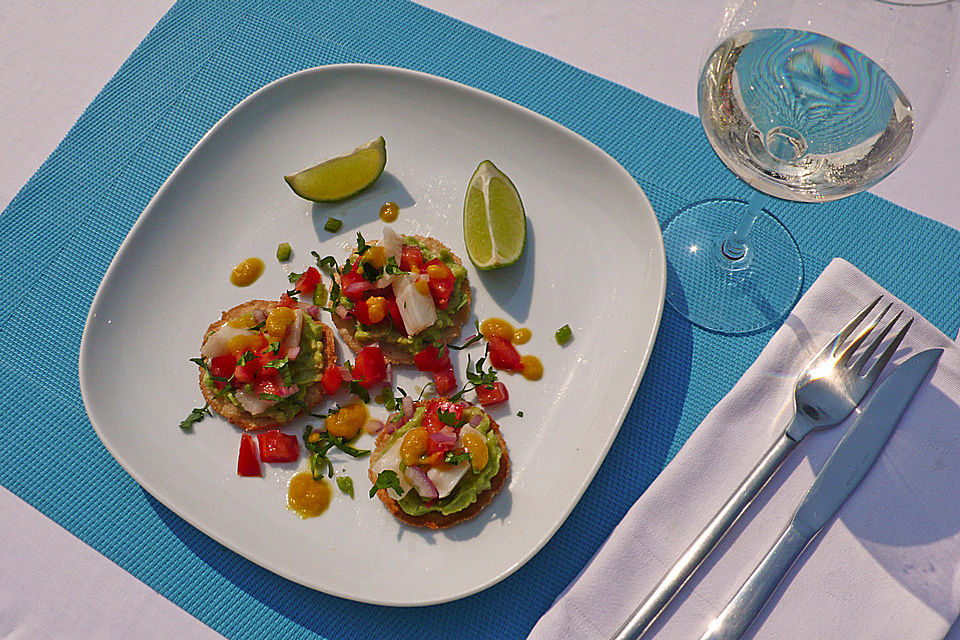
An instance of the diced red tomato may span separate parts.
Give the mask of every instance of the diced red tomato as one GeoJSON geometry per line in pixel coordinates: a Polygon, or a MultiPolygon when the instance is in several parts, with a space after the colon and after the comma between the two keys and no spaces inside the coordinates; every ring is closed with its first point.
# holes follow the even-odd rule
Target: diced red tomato
{"type": "Polygon", "coordinates": [[[338,366],[330,365],[325,369],[321,379],[321,384],[325,393],[331,395],[337,392],[343,383],[343,376],[338,366]]]}
{"type": "Polygon", "coordinates": [[[256,454],[253,438],[248,434],[242,434],[239,451],[237,472],[239,476],[250,477],[262,477],[262,470],[256,454]]]}
{"type": "Polygon", "coordinates": [[[423,258],[421,249],[418,246],[404,245],[401,250],[400,264],[399,265],[400,269],[404,271],[411,272],[413,267],[420,269],[423,264],[423,258]]]}
{"type": "Polygon", "coordinates": [[[367,388],[384,381],[386,378],[386,363],[383,357],[380,347],[375,345],[371,345],[365,347],[357,354],[353,369],[354,378],[358,381],[359,384],[367,388]]]}
{"type": "Polygon", "coordinates": [[[395,295],[391,294],[386,297],[388,305],[388,310],[390,319],[394,327],[404,336],[408,335],[404,325],[402,316],[395,295]]]}
{"type": "Polygon", "coordinates": [[[436,306],[441,309],[446,309],[456,281],[455,277],[451,270],[439,259],[434,259],[423,265],[423,270],[429,273],[431,266],[435,266],[440,268],[435,270],[443,271],[443,277],[434,277],[432,274],[429,281],[430,292],[436,306]]]}
{"type": "Polygon", "coordinates": [[[501,382],[497,381],[491,385],[483,385],[476,387],[476,391],[479,403],[483,406],[489,406],[498,404],[508,400],[509,396],[505,385],[501,382]]]}
{"type": "Polygon", "coordinates": [[[264,433],[257,434],[260,452],[260,457],[263,462],[292,462],[297,460],[299,456],[299,444],[296,436],[285,434],[277,430],[271,430],[264,433]]]}
{"type": "Polygon", "coordinates": [[[281,395],[283,388],[282,380],[277,369],[273,368],[261,368],[257,373],[252,381],[253,393],[259,394],[281,395]]]}
{"type": "Polygon", "coordinates": [[[458,387],[455,372],[452,366],[448,363],[448,368],[432,372],[436,388],[436,392],[440,395],[448,395],[458,387]]]}
{"type": "Polygon", "coordinates": [[[341,290],[346,297],[350,300],[356,302],[362,298],[364,293],[375,288],[373,283],[368,281],[359,273],[355,269],[341,274],[340,281],[341,290]]]}
{"type": "Polygon", "coordinates": [[[439,418],[439,413],[453,413],[456,422],[459,422],[463,417],[464,405],[437,398],[432,398],[427,405],[422,424],[427,431],[431,433],[441,430],[445,425],[439,418]]]}
{"type": "Polygon", "coordinates": [[[320,273],[316,267],[310,267],[303,273],[297,281],[294,288],[301,294],[305,294],[308,295],[313,293],[317,285],[320,281],[320,273]]]}
{"type": "Polygon", "coordinates": [[[285,292],[280,296],[279,302],[279,306],[289,307],[294,309],[299,308],[299,303],[285,292]]]}
{"type": "Polygon", "coordinates": [[[509,371],[520,371],[523,367],[520,354],[511,342],[496,336],[491,336],[488,340],[489,361],[491,365],[498,369],[509,371]]]}
{"type": "Polygon", "coordinates": [[[436,346],[432,344],[426,347],[418,353],[414,355],[415,364],[418,370],[425,372],[434,372],[446,369],[451,366],[448,348],[443,348],[443,355],[440,354],[440,349],[436,346]]]}
{"type": "MultiPolygon", "coordinates": [[[[237,360],[232,354],[223,355],[211,358],[208,364],[208,369],[211,376],[229,378],[234,372],[237,360]]],[[[224,382],[214,380],[214,385],[219,390],[225,386],[224,382]]]]}
{"type": "Polygon", "coordinates": [[[358,299],[354,305],[353,312],[355,317],[358,322],[364,325],[370,325],[374,324],[371,320],[367,303],[365,299],[358,299]]]}
{"type": "Polygon", "coordinates": [[[262,367],[263,363],[259,357],[255,357],[244,364],[237,364],[233,372],[235,382],[239,384],[244,384],[252,382],[262,367]]]}

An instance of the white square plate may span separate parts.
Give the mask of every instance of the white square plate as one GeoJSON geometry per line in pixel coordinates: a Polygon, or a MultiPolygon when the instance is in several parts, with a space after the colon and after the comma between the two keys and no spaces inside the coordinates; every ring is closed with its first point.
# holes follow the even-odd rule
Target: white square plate
{"type": "MultiPolygon", "coordinates": [[[[404,606],[438,603],[470,595],[508,576],[535,554],[564,521],[596,472],[626,415],[653,347],[664,302],[665,262],[659,225],[645,195],[628,173],[598,147],[544,117],[484,92],[418,72],[365,65],[339,65],[302,71],[265,86],[234,108],[191,151],[146,208],[111,263],[88,316],[80,352],[80,383],[90,420],[107,449],[149,493],[193,525],[231,549],[279,575],[324,592],[364,602],[404,606]],[[290,286],[285,275],[314,263],[309,251],[345,259],[359,231],[368,239],[380,238],[379,206],[395,200],[401,209],[394,231],[437,237],[466,261],[477,318],[501,316],[533,331],[533,338],[519,350],[539,356],[546,372],[538,382],[502,375],[510,393],[509,405],[491,412],[501,425],[512,463],[507,486],[476,519],[436,533],[399,524],[368,491],[367,462],[334,452],[335,469],[354,478],[356,498],[334,491],[333,503],[323,515],[303,521],[285,507],[288,479],[308,464],[266,465],[263,480],[236,476],[239,431],[218,416],[197,423],[190,434],[177,427],[193,407],[202,405],[196,366],[187,359],[197,356],[204,330],[222,311],[252,298],[275,299],[290,286]],[[461,223],[463,198],[469,177],[483,159],[490,159],[518,185],[528,217],[528,245],[519,263],[495,272],[477,272],[466,258],[461,223]],[[313,205],[294,196],[281,176],[348,150],[380,134],[387,140],[388,167],[377,183],[357,197],[336,205],[313,205]],[[253,255],[268,265],[263,276],[248,288],[233,287],[227,279],[234,264],[253,255]],[[273,258],[279,242],[290,242],[295,255],[287,267],[273,258]],[[568,323],[575,338],[563,348],[556,344],[553,332],[568,323]],[[329,215],[344,220],[338,235],[322,230],[329,215]]],[[[412,368],[394,367],[396,383],[410,391],[425,381],[412,368]]],[[[307,421],[301,418],[286,431],[299,435],[307,421]]],[[[454,359],[462,382],[466,355],[454,359]]],[[[356,444],[369,449],[373,440],[364,434],[356,444]]],[[[354,356],[340,343],[340,360],[354,356]]]]}

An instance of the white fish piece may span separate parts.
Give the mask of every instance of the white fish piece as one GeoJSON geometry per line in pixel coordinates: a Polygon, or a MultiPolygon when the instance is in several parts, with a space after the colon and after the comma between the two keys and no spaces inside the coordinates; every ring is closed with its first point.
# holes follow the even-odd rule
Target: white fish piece
{"type": "MultiPolygon", "coordinates": [[[[410,483],[400,471],[400,442],[402,442],[402,438],[398,438],[396,442],[388,449],[384,451],[380,458],[374,463],[371,468],[375,474],[379,475],[382,471],[389,470],[394,471],[397,475],[404,493],[412,487],[410,483]]],[[[398,500],[403,496],[392,489],[387,489],[390,497],[398,500]]]]}
{"type": "Polygon", "coordinates": [[[463,461],[455,466],[442,470],[437,467],[433,467],[427,471],[427,476],[437,489],[439,498],[445,497],[453,491],[470,466],[469,461],[463,461]]]}
{"type": "Polygon", "coordinates": [[[420,293],[415,286],[417,276],[409,273],[398,277],[393,283],[393,288],[404,325],[409,335],[414,335],[433,325],[437,319],[435,307],[431,296],[420,293]]]}
{"type": "Polygon", "coordinates": [[[277,401],[261,398],[257,394],[240,387],[233,392],[238,401],[245,410],[254,415],[258,415],[276,403],[277,401]]]}
{"type": "Polygon", "coordinates": [[[402,237],[387,226],[383,227],[382,245],[385,250],[387,258],[393,257],[399,265],[402,248],[403,244],[402,237]]]}
{"type": "Polygon", "coordinates": [[[208,358],[216,357],[230,353],[227,344],[230,339],[236,336],[246,334],[253,335],[257,333],[246,328],[233,327],[226,323],[206,340],[201,349],[201,356],[208,358]]]}

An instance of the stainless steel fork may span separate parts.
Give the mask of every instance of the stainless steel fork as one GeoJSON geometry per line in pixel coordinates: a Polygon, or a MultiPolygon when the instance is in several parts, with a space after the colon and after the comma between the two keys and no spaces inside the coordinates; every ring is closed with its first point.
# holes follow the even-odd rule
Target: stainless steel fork
{"type": "Polygon", "coordinates": [[[643,634],[752,501],[798,443],[811,431],[837,425],[845,420],[871,387],[899,346],[912,323],[912,318],[894,336],[873,365],[864,372],[865,366],[902,315],[901,310],[858,355],[856,353],[891,308],[891,303],[851,341],[844,346],[847,340],[881,301],[879,296],[851,320],[798,376],[795,391],[795,415],[780,437],[707,525],[616,634],[614,640],[633,640],[643,634]]]}

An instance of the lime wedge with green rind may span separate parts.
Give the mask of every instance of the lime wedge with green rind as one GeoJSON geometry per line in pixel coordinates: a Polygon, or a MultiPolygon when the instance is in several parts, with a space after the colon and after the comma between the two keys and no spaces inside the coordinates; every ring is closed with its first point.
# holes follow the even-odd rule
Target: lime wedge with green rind
{"type": "Polygon", "coordinates": [[[526,218],[520,195],[510,179],[488,159],[479,164],[468,185],[464,201],[463,220],[464,239],[468,255],[472,263],[480,270],[490,270],[508,266],[516,262],[522,255],[526,240],[526,218]]]}
{"type": "Polygon", "coordinates": [[[386,162],[385,140],[382,136],[356,148],[346,155],[329,159],[311,167],[283,177],[285,181],[298,196],[311,201],[324,203],[341,201],[356,194],[372,185],[382,175],[386,162]]]}

